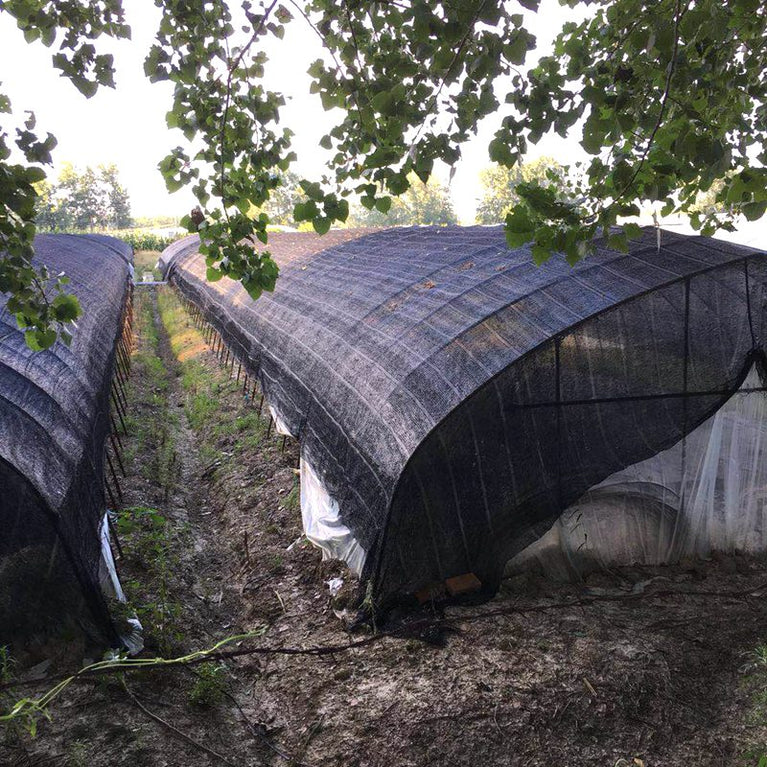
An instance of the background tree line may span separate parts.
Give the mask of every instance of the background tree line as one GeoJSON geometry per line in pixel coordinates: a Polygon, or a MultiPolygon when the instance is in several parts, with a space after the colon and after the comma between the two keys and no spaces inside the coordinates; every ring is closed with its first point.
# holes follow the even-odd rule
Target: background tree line
{"type": "MultiPolygon", "coordinates": [[[[176,225],[178,221],[169,217],[140,220],[132,218],[129,194],[120,182],[118,169],[114,164],[80,171],[70,163],[65,163],[56,182],[42,181],[38,183],[37,225],[41,231],[74,231],[122,229],[133,226],[176,225]]],[[[429,225],[453,225],[459,223],[448,187],[433,177],[424,183],[413,174],[409,179],[410,186],[400,197],[391,199],[391,204],[367,207],[360,204],[352,205],[346,227],[371,227],[429,225]]],[[[564,168],[555,160],[546,156],[510,169],[495,164],[480,171],[482,193],[476,212],[476,222],[482,224],[499,224],[519,201],[517,186],[524,182],[556,187],[561,194],[564,189],[564,168]]],[[[288,171],[280,176],[280,182],[263,208],[251,211],[255,215],[265,211],[273,225],[294,227],[293,211],[304,195],[298,174],[288,171]]]]}
{"type": "Polygon", "coordinates": [[[37,183],[38,199],[37,203],[36,220],[39,229],[43,231],[78,231],[102,229],[118,229],[131,226],[133,222],[128,191],[120,184],[118,170],[115,165],[100,165],[95,169],[87,167],[81,172],[70,163],[65,163],[57,180],[53,182],[43,181],[37,183]]]}
{"type": "MultiPolygon", "coordinates": [[[[413,175],[409,178],[410,186],[399,198],[394,198],[387,204],[364,206],[360,204],[352,204],[346,223],[349,227],[373,227],[419,225],[446,225],[459,223],[448,188],[432,177],[426,184],[413,175]]],[[[305,197],[300,178],[295,172],[287,171],[279,176],[279,184],[272,192],[270,198],[262,208],[253,208],[252,214],[263,212],[269,216],[270,223],[282,226],[295,226],[294,208],[305,197]]]]}
{"type": "MultiPolygon", "coordinates": [[[[449,188],[432,177],[424,183],[414,174],[410,174],[408,189],[400,196],[382,205],[352,204],[346,225],[352,227],[370,227],[424,225],[450,225],[459,223],[452,201],[449,188]]],[[[566,170],[551,157],[542,157],[511,168],[498,165],[492,165],[480,171],[482,195],[478,202],[475,218],[477,224],[502,224],[507,215],[521,200],[517,187],[524,183],[553,189],[560,195],[566,195],[566,170]]],[[[279,183],[272,192],[269,201],[261,208],[253,208],[252,214],[266,213],[271,223],[283,226],[294,226],[293,211],[304,195],[299,175],[289,171],[280,176],[279,183]]]]}

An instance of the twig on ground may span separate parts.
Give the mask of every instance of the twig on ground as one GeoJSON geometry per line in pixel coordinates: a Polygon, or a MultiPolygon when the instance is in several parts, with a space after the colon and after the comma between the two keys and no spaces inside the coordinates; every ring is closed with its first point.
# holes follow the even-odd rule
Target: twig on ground
{"type": "Polygon", "coordinates": [[[201,751],[217,759],[224,764],[230,767],[237,767],[231,762],[227,758],[194,739],[167,721],[148,709],[135,695],[129,688],[123,677],[122,682],[123,688],[130,699],[143,713],[156,722],[163,726],[179,738],[201,751]]]}
{"type": "Polygon", "coordinates": [[[511,615],[521,615],[551,610],[593,605],[602,602],[628,602],[673,596],[682,597],[761,598],[767,586],[766,582],[744,590],[719,592],[710,590],[680,591],[665,589],[650,593],[645,592],[615,595],[594,595],[579,599],[533,605],[526,607],[521,605],[465,615],[454,615],[451,620],[429,617],[412,621],[390,631],[380,632],[360,640],[337,645],[320,645],[312,647],[253,647],[230,650],[215,649],[236,640],[241,641],[252,637],[247,635],[228,637],[209,650],[198,651],[182,658],[168,660],[160,658],[154,659],[120,660],[97,663],[72,675],[65,674],[33,680],[23,680],[0,684],[0,690],[65,680],[80,682],[115,673],[136,670],[146,671],[194,666],[204,663],[253,655],[305,656],[322,658],[368,646],[387,638],[398,638],[411,637],[426,630],[443,629],[455,629],[455,622],[466,623],[511,615]]]}
{"type": "Polygon", "coordinates": [[[298,759],[286,752],[272,741],[266,734],[261,731],[258,725],[253,723],[244,711],[235,696],[228,691],[224,691],[224,695],[234,704],[247,727],[255,737],[262,741],[270,750],[281,758],[289,762],[291,766],[300,767],[311,767],[313,766],[298,759]]]}

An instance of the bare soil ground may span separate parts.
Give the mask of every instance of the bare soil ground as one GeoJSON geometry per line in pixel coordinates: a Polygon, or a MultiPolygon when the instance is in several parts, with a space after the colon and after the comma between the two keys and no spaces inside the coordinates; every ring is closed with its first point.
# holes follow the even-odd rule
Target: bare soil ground
{"type": "MultiPolygon", "coordinates": [[[[635,568],[593,576],[581,584],[558,585],[530,575],[506,581],[497,597],[484,605],[434,606],[385,627],[381,635],[347,633],[342,607],[353,581],[340,563],[322,562],[319,552],[302,539],[296,487],[297,446],[267,431],[266,407],[260,419],[248,388],[214,357],[170,293],[144,289],[137,296],[141,333],[134,358],[130,434],[126,437],[122,557],[117,563],[127,592],[146,628],[146,655],[182,655],[237,633],[262,630],[262,635],[233,644],[229,649],[262,651],[187,669],[134,673],[77,683],[56,700],[34,739],[17,727],[0,734],[0,764],[81,766],[330,765],[369,767],[388,765],[588,765],[612,767],[767,765],[767,599],[767,565],[753,559],[732,556],[676,568],[635,568]],[[333,600],[325,583],[332,577],[344,577],[346,589],[333,600]],[[330,647],[336,651],[313,655],[280,652],[330,647]]],[[[48,671],[49,676],[68,670],[64,655],[48,671]]],[[[33,688],[42,691],[52,684],[43,679],[33,688]]]]}

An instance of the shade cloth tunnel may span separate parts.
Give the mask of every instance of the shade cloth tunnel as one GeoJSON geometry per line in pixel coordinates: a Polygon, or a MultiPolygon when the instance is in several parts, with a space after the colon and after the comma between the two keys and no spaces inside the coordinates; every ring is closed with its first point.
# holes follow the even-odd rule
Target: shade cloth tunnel
{"type": "MultiPolygon", "coordinates": [[[[110,425],[110,395],[116,350],[129,300],[132,248],[119,240],[101,235],[42,235],[35,237],[35,265],[46,265],[51,274],[65,273],[71,279],[67,289],[77,296],[83,309],[69,347],[59,341],[43,352],[29,350],[12,314],[0,312],[0,645],[16,637],[52,630],[69,617],[98,638],[116,641],[102,585],[110,586],[106,566],[112,559],[105,541],[104,448],[110,425]]],[[[4,309],[7,297],[0,295],[0,309],[4,309]]]]}
{"type": "Polygon", "coordinates": [[[569,549],[563,567],[574,567],[573,551],[603,561],[637,558],[670,562],[690,552],[763,546],[767,542],[764,473],[758,469],[725,490],[719,474],[737,459],[735,447],[701,475],[702,431],[728,402],[730,423],[740,424],[738,445],[758,457],[765,424],[752,425],[763,413],[766,254],[714,239],[646,228],[625,254],[596,241],[591,255],[571,269],[560,256],[535,267],[529,246],[509,250],[501,227],[415,227],[368,232],[338,231],[320,239],[312,234],[270,234],[269,247],[282,269],[275,292],[252,301],[239,284],[227,279],[208,284],[196,236],[179,242],[162,255],[169,278],[221,333],[234,354],[260,381],[278,425],[300,440],[302,461],[302,513],[307,534],[333,555],[346,559],[369,581],[378,603],[461,574],[474,573],[489,591],[496,589],[509,560],[539,556],[525,551],[580,502],[578,518],[588,517],[589,501],[604,481],[614,489],[610,504],[600,501],[589,541],[550,544],[569,549]],[[690,523],[690,488],[706,484],[709,515],[749,513],[747,521],[690,523]],[[666,468],[630,468],[663,454],[666,468]],[[748,505],[733,498],[735,485],[750,496],[748,505]],[[695,433],[700,446],[688,450],[686,436],[695,433]],[[627,497],[641,497],[628,513],[627,497]],[[614,514],[607,528],[599,519],[614,514]]]}

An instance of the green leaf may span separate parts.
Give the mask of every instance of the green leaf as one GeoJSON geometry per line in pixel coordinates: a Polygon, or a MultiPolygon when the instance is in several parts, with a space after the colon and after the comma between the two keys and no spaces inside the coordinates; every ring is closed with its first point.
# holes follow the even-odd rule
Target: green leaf
{"type": "Polygon", "coordinates": [[[98,91],[98,84],[84,78],[75,77],[71,79],[76,88],[87,98],[91,98],[98,91]]]}
{"type": "Polygon", "coordinates": [[[51,303],[56,320],[60,322],[68,322],[76,320],[82,311],[78,300],[74,295],[68,294],[59,294],[51,303]]]}
{"type": "Polygon", "coordinates": [[[31,183],[35,183],[40,182],[46,179],[46,175],[45,171],[41,168],[35,167],[29,167],[26,171],[27,180],[31,183]]]}
{"type": "Polygon", "coordinates": [[[524,30],[517,30],[513,35],[511,40],[504,46],[503,51],[505,58],[513,64],[520,65],[524,63],[528,49],[528,33],[524,30]]]}
{"type": "Polygon", "coordinates": [[[748,221],[755,221],[762,217],[767,209],[767,201],[763,201],[759,202],[754,202],[746,204],[742,206],[742,212],[748,221]]]}
{"type": "Polygon", "coordinates": [[[529,216],[527,209],[523,206],[518,206],[509,213],[506,217],[505,229],[507,245],[511,248],[516,248],[526,244],[534,239],[534,226],[529,216]]]}
{"type": "Polygon", "coordinates": [[[322,235],[328,232],[330,228],[331,224],[331,219],[325,216],[321,216],[313,218],[312,223],[313,227],[318,234],[322,235]]]}
{"type": "Polygon", "coordinates": [[[620,252],[628,252],[628,240],[624,232],[619,232],[609,236],[607,240],[607,247],[620,252]]]}
{"type": "Polygon", "coordinates": [[[30,329],[25,332],[25,340],[30,349],[34,351],[41,351],[50,348],[56,340],[57,334],[55,330],[51,329],[40,330],[38,329],[30,329]]]}
{"type": "Polygon", "coordinates": [[[371,100],[371,106],[378,112],[384,115],[391,114],[395,107],[396,103],[390,91],[387,90],[375,95],[371,100]]]}
{"type": "Polygon", "coordinates": [[[597,154],[600,152],[604,142],[604,135],[590,122],[585,125],[581,146],[590,154],[597,154]]]}
{"type": "Polygon", "coordinates": [[[488,148],[490,160],[504,166],[512,166],[516,160],[517,156],[512,150],[506,140],[499,137],[492,140],[488,148]]]}
{"type": "Polygon", "coordinates": [[[392,194],[397,195],[403,194],[410,187],[410,183],[407,177],[407,174],[401,173],[395,174],[387,180],[387,187],[392,194]]]}
{"type": "Polygon", "coordinates": [[[542,245],[534,244],[531,249],[532,257],[535,264],[539,266],[546,262],[550,258],[552,254],[550,249],[542,245]]]}

